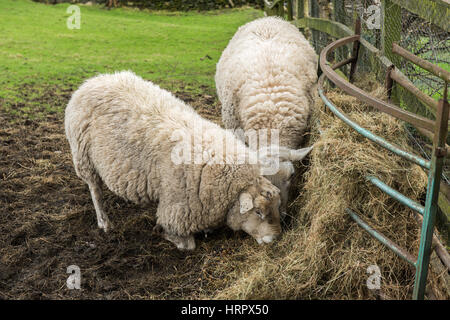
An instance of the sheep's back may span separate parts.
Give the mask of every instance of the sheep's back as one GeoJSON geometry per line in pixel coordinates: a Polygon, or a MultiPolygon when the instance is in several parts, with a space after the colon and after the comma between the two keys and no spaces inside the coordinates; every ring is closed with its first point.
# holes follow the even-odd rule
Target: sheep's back
{"type": "Polygon", "coordinates": [[[309,114],[310,96],[310,91],[317,79],[317,55],[304,37],[293,25],[278,18],[271,17],[256,20],[245,25],[238,30],[223,53],[217,66],[216,83],[218,94],[222,104],[223,111],[234,113],[237,119],[241,122],[239,126],[246,130],[262,128],[284,128],[292,136],[298,135],[306,125],[306,121],[309,114]]]}
{"type": "Polygon", "coordinates": [[[177,116],[184,109],[189,115],[191,110],[168,92],[151,83],[144,80],[130,72],[121,72],[111,75],[103,75],[87,80],[73,95],[66,109],[65,120],[66,134],[71,146],[75,167],[79,175],[83,178],[83,171],[87,170],[98,175],[109,188],[118,195],[137,203],[145,202],[158,197],[159,182],[158,161],[167,158],[172,146],[169,138],[177,122],[177,116]]]}

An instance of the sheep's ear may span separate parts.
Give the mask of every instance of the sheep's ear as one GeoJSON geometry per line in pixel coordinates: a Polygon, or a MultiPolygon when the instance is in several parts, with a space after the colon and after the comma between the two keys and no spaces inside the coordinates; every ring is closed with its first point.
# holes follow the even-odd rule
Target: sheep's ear
{"type": "Polygon", "coordinates": [[[303,159],[313,148],[313,146],[309,147],[296,150],[292,150],[290,151],[289,160],[292,161],[299,161],[303,159]]]}
{"type": "Polygon", "coordinates": [[[240,213],[243,214],[244,214],[253,208],[253,200],[252,196],[248,193],[246,192],[242,192],[239,197],[240,209],[240,213]]]}

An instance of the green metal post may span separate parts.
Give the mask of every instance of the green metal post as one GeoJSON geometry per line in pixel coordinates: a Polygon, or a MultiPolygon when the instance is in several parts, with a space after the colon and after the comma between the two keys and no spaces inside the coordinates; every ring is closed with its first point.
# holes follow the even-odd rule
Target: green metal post
{"type": "Polygon", "coordinates": [[[431,167],[429,172],[427,193],[421,233],[420,245],[416,269],[415,281],[413,295],[413,299],[424,299],[428,270],[431,252],[431,247],[436,213],[438,206],[438,201],[440,181],[445,154],[445,143],[447,135],[449,110],[449,105],[446,100],[441,99],[438,105],[438,109],[436,115],[436,123],[435,134],[433,144],[433,152],[431,162],[431,167]]]}
{"type": "Polygon", "coordinates": [[[293,3],[291,3],[295,0],[288,0],[287,3],[287,19],[288,21],[292,21],[293,19],[293,3]]]}
{"type": "Polygon", "coordinates": [[[284,17],[284,1],[280,1],[280,3],[279,1],[277,5],[278,11],[278,16],[285,18],[284,17]]]}
{"type": "MultiPolygon", "coordinates": [[[[304,13],[305,9],[304,4],[304,0],[296,0],[296,19],[299,19],[304,18],[304,13]]],[[[300,30],[302,30],[301,28],[300,30]]]]}

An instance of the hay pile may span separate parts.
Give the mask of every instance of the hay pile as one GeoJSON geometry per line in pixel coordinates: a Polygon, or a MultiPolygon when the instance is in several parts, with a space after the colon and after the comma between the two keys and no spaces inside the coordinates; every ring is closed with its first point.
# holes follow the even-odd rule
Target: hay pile
{"type": "MultiPolygon", "coordinates": [[[[309,169],[304,173],[297,198],[291,206],[292,227],[285,231],[282,238],[275,245],[262,248],[250,242],[244,243],[239,254],[216,265],[216,276],[222,276],[216,299],[375,299],[380,292],[368,289],[366,283],[369,276],[366,269],[371,265],[377,265],[381,271],[381,294],[389,299],[410,299],[413,287],[414,269],[369,235],[343,211],[348,207],[360,215],[365,221],[414,255],[417,255],[420,231],[412,211],[386,195],[376,187],[365,181],[367,174],[374,175],[398,191],[423,204],[427,181],[427,177],[421,168],[393,154],[364,138],[326,110],[320,98],[316,98],[315,112],[312,116],[311,142],[316,144],[311,154],[309,169]]],[[[352,119],[369,130],[406,150],[412,150],[408,145],[406,132],[402,123],[387,115],[375,111],[337,90],[328,90],[327,96],[352,119]]],[[[371,92],[372,96],[383,97],[385,93],[372,82],[365,81],[357,85],[371,92]]],[[[429,278],[436,298],[448,298],[439,288],[437,275],[431,272],[429,278]]]]}

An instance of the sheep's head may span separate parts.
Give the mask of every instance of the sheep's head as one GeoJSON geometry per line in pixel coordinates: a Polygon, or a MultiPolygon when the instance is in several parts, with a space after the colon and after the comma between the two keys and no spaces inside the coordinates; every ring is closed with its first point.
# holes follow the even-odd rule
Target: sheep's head
{"type": "Polygon", "coordinates": [[[270,182],[280,189],[281,204],[280,206],[281,216],[283,217],[286,215],[289,189],[295,170],[292,162],[301,160],[311,151],[313,147],[309,147],[295,150],[284,147],[279,147],[278,154],[269,156],[266,150],[260,150],[260,162],[264,165],[274,165],[274,160],[278,155],[278,162],[276,167],[275,165],[276,170],[265,170],[270,173],[276,172],[272,174],[264,174],[264,171],[260,171],[270,182]]]}
{"type": "Polygon", "coordinates": [[[257,178],[255,183],[241,193],[238,199],[228,214],[227,219],[228,226],[234,230],[243,230],[257,240],[259,244],[272,242],[281,232],[279,208],[280,204],[280,190],[264,177],[261,176],[257,178]]]}

